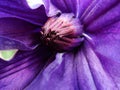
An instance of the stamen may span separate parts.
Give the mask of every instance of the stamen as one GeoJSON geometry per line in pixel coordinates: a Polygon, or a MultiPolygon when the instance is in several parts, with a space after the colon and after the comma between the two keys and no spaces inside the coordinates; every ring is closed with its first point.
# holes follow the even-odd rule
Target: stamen
{"type": "Polygon", "coordinates": [[[42,31],[40,31],[42,37],[41,38],[42,41],[44,45],[45,45],[59,52],[63,51],[67,51],[73,49],[71,48],[78,47],[80,45],[83,40],[83,37],[80,37],[84,35],[82,35],[82,31],[80,23],[77,21],[80,21],[76,19],[73,15],[74,14],[63,14],[58,17],[53,17],[48,20],[44,26],[43,25],[42,31]],[[66,18],[63,17],[65,16],[66,18]],[[72,37],[69,37],[70,36],[72,37]]]}

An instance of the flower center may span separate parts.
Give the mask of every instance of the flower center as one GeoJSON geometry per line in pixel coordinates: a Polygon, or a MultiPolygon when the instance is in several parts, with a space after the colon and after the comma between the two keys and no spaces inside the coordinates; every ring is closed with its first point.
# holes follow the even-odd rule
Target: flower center
{"type": "Polygon", "coordinates": [[[84,38],[82,36],[82,31],[83,33],[82,26],[79,21],[79,19],[75,18],[73,14],[63,14],[58,17],[52,17],[48,19],[48,20],[42,28],[41,34],[42,36],[41,38],[44,44],[53,49],[59,52],[68,51],[74,49],[74,48],[79,46],[83,40],[84,38]]]}

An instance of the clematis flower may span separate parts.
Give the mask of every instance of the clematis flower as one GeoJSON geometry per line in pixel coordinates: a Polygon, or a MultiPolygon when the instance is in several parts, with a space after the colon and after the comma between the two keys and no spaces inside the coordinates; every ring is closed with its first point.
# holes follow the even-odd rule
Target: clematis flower
{"type": "Polygon", "coordinates": [[[120,73],[119,69],[120,63],[119,51],[120,40],[119,36],[120,22],[120,0],[57,0],[43,0],[42,4],[37,5],[35,8],[30,8],[30,7],[26,0],[0,0],[0,28],[0,50],[3,51],[15,50],[15,53],[10,56],[10,61],[4,61],[5,57],[0,59],[0,90],[120,90],[120,73]]]}

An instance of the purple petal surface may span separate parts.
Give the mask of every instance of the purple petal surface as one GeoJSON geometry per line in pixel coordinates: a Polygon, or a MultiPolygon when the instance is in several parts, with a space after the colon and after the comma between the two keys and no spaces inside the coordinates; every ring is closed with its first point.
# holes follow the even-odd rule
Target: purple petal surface
{"type": "Polygon", "coordinates": [[[31,51],[19,51],[16,55],[11,61],[7,62],[4,61],[0,59],[0,89],[3,90],[13,89],[13,90],[17,89],[18,90],[22,89],[28,85],[29,85],[30,81],[31,83],[32,81],[36,76],[38,72],[39,73],[43,68],[51,54],[49,50],[48,50],[44,47],[40,47],[42,48],[38,48],[30,52],[31,51]]]}

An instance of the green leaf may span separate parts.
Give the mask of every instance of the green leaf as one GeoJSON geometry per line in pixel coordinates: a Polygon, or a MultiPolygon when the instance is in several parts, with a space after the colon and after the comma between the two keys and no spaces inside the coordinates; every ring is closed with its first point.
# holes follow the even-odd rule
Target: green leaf
{"type": "Polygon", "coordinates": [[[16,49],[12,49],[14,50],[0,50],[0,58],[6,61],[9,61],[14,57],[18,50],[16,49]]]}

